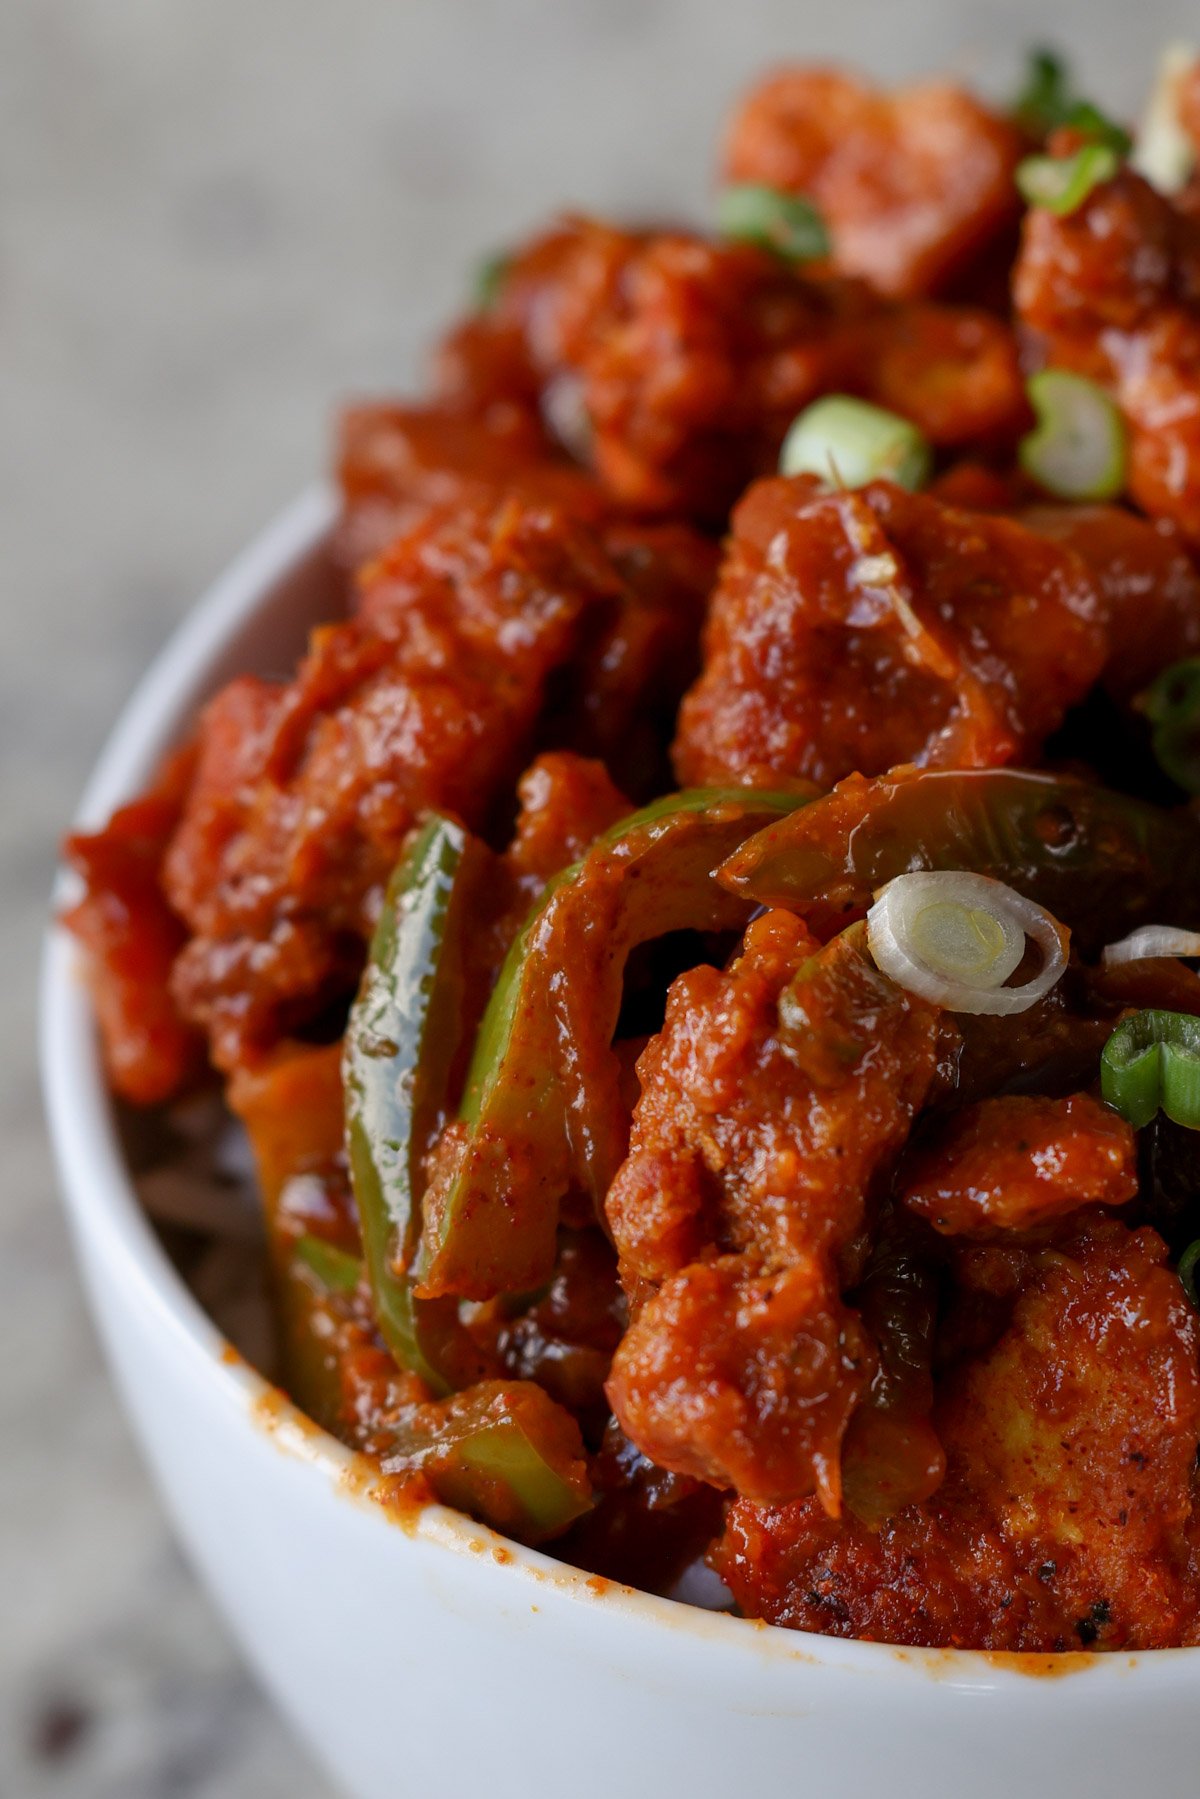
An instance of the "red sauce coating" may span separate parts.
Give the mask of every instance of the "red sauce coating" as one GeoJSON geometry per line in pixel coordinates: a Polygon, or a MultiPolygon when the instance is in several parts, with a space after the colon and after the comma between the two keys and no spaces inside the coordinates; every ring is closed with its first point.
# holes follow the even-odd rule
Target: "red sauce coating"
{"type": "Polygon", "coordinates": [[[178,825],[192,779],[195,757],[190,747],[167,760],[154,787],[141,798],[118,810],[101,832],[72,834],[66,841],[64,853],[84,883],[84,894],[63,919],[87,953],[94,1004],[105,1046],[108,1077],[115,1092],[136,1104],[149,1105],[168,1099],[197,1076],[203,1064],[203,1041],[177,1005],[168,985],[175,962],[187,939],[186,927],[168,903],[161,882],[163,860],[178,825]]]}
{"type": "Polygon", "coordinates": [[[889,94],[836,69],[799,67],[780,70],[752,90],[732,119],[724,146],[723,173],[731,181],[760,183],[815,199],[831,226],[836,266],[847,274],[864,277],[882,292],[909,297],[943,292],[1016,223],[1019,208],[1012,175],[1024,145],[1016,127],[961,88],[944,82],[925,82],[889,94]]]}
{"type": "Polygon", "coordinates": [[[908,1164],[901,1182],[904,1203],[941,1233],[985,1239],[1007,1231],[1032,1229],[1050,1223],[1086,1204],[1121,1205],[1137,1193],[1135,1136],[1128,1123],[1084,1092],[1061,1099],[1015,1094],[993,1097],[957,1112],[947,1126],[908,1164]]]}
{"type": "Polygon", "coordinates": [[[741,501],[706,630],[704,672],[682,706],[675,765],[683,782],[741,781],[762,786],[781,777],[805,777],[827,786],[853,772],[877,774],[902,761],[934,766],[988,766],[1029,757],[1094,681],[1103,661],[1102,605],[1083,559],[1004,517],[966,513],[881,482],[851,493],[824,493],[810,476],[760,482],[741,501]]]}
{"type": "Polygon", "coordinates": [[[715,1562],[744,1608],[774,1621],[831,1634],[952,1647],[1053,1651],[1083,1647],[1144,1648],[1184,1640],[1196,1632],[1200,1597],[1190,1573],[1188,1527],[1194,1504],[1195,1446],[1200,1417],[1196,1322],[1167,1268],[1159,1239],[1112,1222],[1040,1251],[975,1250],[960,1269],[965,1293],[997,1298],[1012,1311],[996,1341],[946,1376],[936,1419],[949,1455],[946,1481],[932,1500],[899,1512],[879,1531],[829,1519],[812,1500],[772,1509],[738,1500],[715,1562]]]}
{"type": "MultiPolygon", "coordinates": [[[[694,229],[567,218],[512,250],[489,298],[442,339],[426,395],[349,407],[336,443],[344,606],[280,679],[239,678],[217,693],[150,791],[66,848],[85,890],[66,920],[82,946],[113,1090],[134,1105],[167,1104],[219,1071],[256,1154],[281,1368],[290,1395],[359,1454],[356,1471],[406,1518],[435,1495],[559,1552],[595,1577],[667,1589],[705,1553],[747,1616],[844,1636],[1018,1656],[1200,1644],[1200,1323],[1176,1269],[1200,1225],[1200,1136],[1161,1118],[1137,1133],[1098,1097],[1100,1053],[1118,1020],[1143,1006],[1200,1014],[1200,978],[1180,961],[1102,969],[1092,958],[1153,887],[1186,911],[1195,805],[1149,834],[1183,849],[1174,880],[1109,819],[1072,851],[1070,815],[1032,842],[980,801],[958,835],[1016,883],[1056,854],[1076,950],[1054,990],[1017,1017],[940,1010],[883,975],[837,868],[877,827],[878,774],[908,797],[909,866],[925,865],[948,815],[923,799],[923,770],[1028,765],[1171,804],[1138,697],[1167,664],[1200,652],[1200,183],[1169,199],[1124,166],[1067,216],[1021,207],[1013,176],[1024,133],[960,86],[935,81],[889,93],[834,70],[783,68],[745,98],[726,135],[721,177],[809,197],[826,216],[833,257],[810,265],[694,229]],[[536,1217],[554,1267],[535,1291],[498,1291],[457,1244],[421,1376],[384,1344],[345,1143],[341,1034],[392,868],[431,810],[470,830],[453,954],[418,971],[440,994],[411,1183],[428,1227],[470,1145],[476,1049],[496,1072],[506,1017],[480,1023],[505,958],[527,955],[531,907],[637,804],[664,803],[676,782],[738,789],[687,803],[658,846],[659,813],[592,857],[518,1002],[510,1092],[487,1114],[511,1232],[536,1217]],[[1115,501],[1064,504],[1039,491],[1016,452],[1033,419],[1024,377],[1045,364],[1085,374],[1116,400],[1131,435],[1128,480],[1115,501]],[[879,478],[856,490],[775,473],[795,414],[829,393],[863,398],[903,416],[929,440],[932,475],[918,494],[879,478]],[[837,794],[771,839],[831,870],[818,893],[776,866],[768,912],[714,874],[750,852],[731,830],[753,805],[760,820],[837,783],[837,794]],[[452,1330],[460,1392],[434,1397],[441,1328],[452,1330]],[[614,982],[636,921],[617,1022],[614,982]]],[[[1200,76],[1183,84],[1183,123],[1200,144],[1200,76]]],[[[420,1013],[424,988],[396,994],[396,1033],[420,1013]]]]}
{"type": "Polygon", "coordinates": [[[1035,208],[1026,216],[1020,257],[1014,271],[1013,294],[1018,316],[1046,361],[1101,382],[1118,402],[1131,429],[1129,491],[1136,504],[1152,516],[1173,520],[1193,544],[1200,540],[1200,278],[1200,224],[1126,167],[1111,180],[1095,188],[1080,208],[1066,216],[1035,208]]]}

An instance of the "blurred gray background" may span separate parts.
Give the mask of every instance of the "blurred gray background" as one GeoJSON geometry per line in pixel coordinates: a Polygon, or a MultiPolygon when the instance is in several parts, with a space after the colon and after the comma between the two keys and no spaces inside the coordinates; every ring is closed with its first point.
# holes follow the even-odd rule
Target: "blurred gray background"
{"type": "Polygon", "coordinates": [[[55,844],[108,727],[139,673],[219,565],[326,460],[330,413],[341,395],[413,384],[424,344],[462,300],[473,261],[563,203],[638,215],[703,209],[715,131],[729,98],[773,57],[851,58],[885,79],[945,67],[1005,94],[1031,41],[1067,46],[1097,100],[1135,109],[1161,42],[1200,33],[1188,0],[432,0],[0,0],[0,991],[8,1010],[0,1040],[4,1183],[0,1195],[0,1794],[5,1799],[328,1799],[329,1790],[241,1668],[234,1645],[182,1562],[117,1411],[72,1271],[41,1127],[33,1064],[35,963],[55,844]]]}

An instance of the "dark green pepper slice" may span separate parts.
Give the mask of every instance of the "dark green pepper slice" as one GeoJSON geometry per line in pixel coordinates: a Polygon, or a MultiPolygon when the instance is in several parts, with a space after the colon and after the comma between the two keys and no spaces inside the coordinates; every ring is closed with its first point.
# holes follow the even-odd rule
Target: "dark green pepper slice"
{"type": "Polygon", "coordinates": [[[418,833],[392,875],[346,1034],[343,1069],[349,1166],[379,1328],[401,1368],[420,1375],[436,1395],[455,1391],[486,1372],[480,1353],[461,1324],[456,1301],[424,1301],[414,1296],[408,1270],[419,1240],[423,1158],[446,1104],[451,1064],[460,1040],[463,1009],[463,947],[485,854],[482,846],[454,821],[434,815],[418,833]]]}
{"type": "Polygon", "coordinates": [[[679,929],[715,931],[744,927],[754,904],[723,890],[712,877],[715,869],[746,836],[808,801],[807,792],[772,794],[735,790],[696,790],[667,797],[615,826],[576,864],[553,880],[510,951],[481,1027],[458,1120],[443,1144],[444,1164],[427,1195],[422,1246],[417,1268],[419,1291],[430,1296],[452,1293],[478,1299],[538,1286],[552,1269],[561,1198],[574,1186],[589,1194],[598,1210],[624,1150],[625,1118],[620,1102],[618,1066],[611,1047],[621,1003],[625,963],[634,946],[679,929]]]}
{"type": "Polygon", "coordinates": [[[802,812],[773,824],[742,845],[720,869],[719,880],[747,900],[798,910],[823,934],[868,907],[874,891],[901,872],[958,869],[990,875],[1009,884],[1068,924],[1087,955],[1141,923],[1163,919],[1191,929],[1200,923],[1200,826],[1188,812],[1171,812],[1078,779],[1012,769],[925,771],[909,769],[873,779],[853,777],[802,812]]]}

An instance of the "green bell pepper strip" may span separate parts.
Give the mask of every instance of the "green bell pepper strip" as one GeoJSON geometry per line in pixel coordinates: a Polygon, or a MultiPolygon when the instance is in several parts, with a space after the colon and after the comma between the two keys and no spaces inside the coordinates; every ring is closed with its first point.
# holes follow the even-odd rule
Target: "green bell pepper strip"
{"type": "Polygon", "coordinates": [[[312,1234],[306,1234],[297,1240],[294,1251],[295,1260],[313,1277],[326,1292],[350,1295],[356,1291],[362,1276],[363,1264],[360,1258],[312,1234]]]}
{"type": "Polygon", "coordinates": [[[575,1421],[535,1383],[487,1381],[449,1400],[412,1409],[393,1428],[393,1446],[384,1452],[380,1462],[385,1474],[422,1473],[439,1499],[525,1541],[538,1542],[559,1534],[590,1508],[592,1501],[583,1446],[575,1421]]]}
{"type": "Polygon", "coordinates": [[[625,1148],[626,1121],[619,1097],[619,1069],[611,1047],[621,1004],[625,963],[634,946],[679,929],[717,931],[744,927],[754,904],[719,887],[712,872],[747,835],[809,801],[803,789],[783,794],[703,789],[669,796],[614,826],[573,866],[552,880],[509,953],[482,1023],[443,1174],[426,1195],[424,1233],[416,1273],[419,1293],[432,1297],[452,1293],[479,1300],[540,1285],[553,1266],[560,1201],[573,1186],[590,1195],[598,1213],[625,1148]]]}
{"type": "Polygon", "coordinates": [[[1109,1039],[1101,1055],[1101,1089],[1103,1098],[1137,1130],[1147,1125],[1160,1110],[1175,1123],[1190,1129],[1200,1129],[1200,1017],[1147,1008],[1122,1021],[1109,1039]]]}
{"type": "Polygon", "coordinates": [[[462,951],[483,862],[484,848],[457,823],[435,814],[415,836],[391,878],[346,1032],[343,1071],[349,1168],[379,1327],[400,1368],[421,1375],[436,1396],[454,1391],[486,1373],[485,1360],[459,1320],[457,1302],[417,1299],[408,1270],[419,1240],[424,1156],[446,1104],[452,1063],[461,1035],[464,992],[462,951]]]}
{"type": "Polygon", "coordinates": [[[823,935],[865,910],[876,890],[900,873],[926,869],[975,871],[1002,880],[1070,926],[1083,953],[1092,955],[1139,924],[1165,918],[1188,929],[1200,926],[1200,824],[1186,811],[1170,812],[1082,780],[1012,769],[924,771],[910,768],[873,779],[853,777],[799,813],[772,824],[738,848],[719,871],[718,880],[750,901],[797,910],[823,935]]]}

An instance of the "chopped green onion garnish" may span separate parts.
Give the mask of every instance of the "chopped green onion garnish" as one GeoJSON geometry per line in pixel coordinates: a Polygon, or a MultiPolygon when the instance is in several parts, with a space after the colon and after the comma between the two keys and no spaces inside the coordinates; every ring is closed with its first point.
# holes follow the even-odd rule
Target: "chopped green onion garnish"
{"type": "Polygon", "coordinates": [[[814,474],[838,488],[853,489],[883,478],[912,491],[920,488],[929,477],[933,460],[929,444],[919,429],[905,418],[861,400],[843,395],[830,395],[813,403],[794,420],[785,438],[780,455],[780,472],[786,475],[814,474]]]}
{"type": "Polygon", "coordinates": [[[356,1290],[362,1275],[362,1264],[359,1258],[311,1234],[305,1234],[296,1242],[295,1256],[328,1291],[348,1294],[356,1290]]]}
{"type": "Polygon", "coordinates": [[[1033,376],[1027,384],[1027,394],[1039,422],[1019,445],[1019,462],[1026,473],[1048,492],[1060,498],[1081,501],[1097,501],[1115,498],[1124,487],[1127,458],[1126,428],[1121,412],[1109,396],[1094,382],[1063,370],[1047,369],[1033,376]]]}
{"type": "Polygon", "coordinates": [[[1144,1128],[1160,1109],[1170,1120],[1188,1129],[1200,1129],[1200,1017],[1148,1008],[1123,1021],[1110,1037],[1101,1056],[1101,1087],[1103,1098],[1136,1128],[1144,1128]]]}
{"type": "Polygon", "coordinates": [[[1119,159],[1123,159],[1131,152],[1133,140],[1130,133],[1090,102],[1080,101],[1071,107],[1063,124],[1087,137],[1090,143],[1110,149],[1119,159]]]}
{"type": "Polygon", "coordinates": [[[1041,207],[1059,216],[1069,216],[1084,203],[1095,187],[1112,178],[1118,170],[1119,159],[1115,151],[1105,144],[1088,143],[1068,157],[1036,155],[1025,158],[1016,169],[1016,183],[1023,197],[1029,204],[1041,207]]]}
{"type": "Polygon", "coordinates": [[[830,254],[830,238],[822,217],[812,202],[802,196],[789,194],[763,184],[749,183],[728,186],[718,193],[716,205],[717,227],[723,238],[759,245],[790,261],[799,262],[822,259],[830,254]]]}
{"type": "Polygon", "coordinates": [[[1034,136],[1047,136],[1058,127],[1067,126],[1085,135],[1093,142],[1107,145],[1120,156],[1128,155],[1131,145],[1129,134],[1092,103],[1075,95],[1066,62],[1051,50],[1039,49],[1030,53],[1026,84],[1012,108],[1018,120],[1034,136]]]}
{"type": "Polygon", "coordinates": [[[497,304],[512,260],[512,256],[505,252],[499,252],[483,260],[476,269],[473,286],[473,296],[476,309],[489,312],[497,304]]]}
{"type": "Polygon", "coordinates": [[[1180,1257],[1177,1267],[1177,1273],[1187,1298],[1195,1309],[1200,1310],[1200,1291],[1198,1291],[1198,1276],[1200,1276],[1200,1238],[1188,1245],[1180,1257]]]}
{"type": "Polygon", "coordinates": [[[900,874],[880,889],[867,916],[867,944],[876,965],[896,983],[949,1011],[997,1016],[1018,1014],[1028,1009],[1059,981],[1068,963],[1069,932],[1046,911],[1001,881],[966,870],[923,870],[900,874]],[[1023,961],[1028,936],[1042,952],[1042,968],[1019,988],[1005,985],[1023,961]]]}
{"type": "Polygon", "coordinates": [[[1187,792],[1200,793],[1200,658],[1188,658],[1164,669],[1138,701],[1139,708],[1151,724],[1154,754],[1165,773],[1187,792]]]}
{"type": "Polygon", "coordinates": [[[1026,82],[1012,106],[1014,114],[1033,134],[1045,134],[1061,121],[1070,105],[1070,78],[1065,60],[1055,52],[1045,48],[1037,48],[1028,52],[1026,82]]]}

